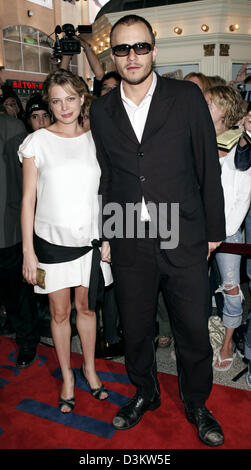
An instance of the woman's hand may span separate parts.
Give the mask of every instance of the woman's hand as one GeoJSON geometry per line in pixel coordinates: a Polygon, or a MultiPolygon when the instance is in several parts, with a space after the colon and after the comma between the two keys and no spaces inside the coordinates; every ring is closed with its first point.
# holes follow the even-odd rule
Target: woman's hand
{"type": "Polygon", "coordinates": [[[221,245],[222,241],[217,241],[219,242],[208,242],[208,254],[207,259],[209,259],[212,252],[215,250],[221,245]]]}
{"type": "Polygon", "coordinates": [[[37,284],[36,277],[36,271],[38,266],[39,268],[39,262],[34,252],[32,253],[25,253],[23,256],[23,266],[22,271],[24,279],[30,284],[36,285],[37,284]]]}
{"type": "Polygon", "coordinates": [[[109,242],[105,241],[103,243],[102,241],[101,252],[101,259],[102,261],[110,263],[111,261],[110,250],[110,246],[109,242]]]}

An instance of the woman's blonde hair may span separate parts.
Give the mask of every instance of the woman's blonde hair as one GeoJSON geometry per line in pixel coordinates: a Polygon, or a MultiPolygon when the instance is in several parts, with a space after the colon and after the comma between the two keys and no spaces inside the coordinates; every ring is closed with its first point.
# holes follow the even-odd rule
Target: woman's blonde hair
{"type": "Polygon", "coordinates": [[[224,85],[219,85],[208,89],[207,92],[209,93],[212,100],[218,108],[219,108],[225,113],[224,118],[225,122],[225,126],[229,129],[238,123],[245,115],[245,103],[239,91],[234,88],[230,86],[224,85]]]}
{"type": "Polygon", "coordinates": [[[207,89],[211,86],[210,82],[207,76],[202,73],[198,72],[199,73],[193,72],[189,72],[184,78],[184,80],[189,80],[189,79],[194,77],[198,78],[201,84],[203,94],[204,93],[205,93],[207,89]]]}
{"type": "Polygon", "coordinates": [[[222,85],[226,86],[225,85],[227,84],[226,80],[221,77],[217,75],[213,76],[207,76],[208,80],[209,78],[210,83],[210,87],[222,85]]]}
{"type": "Polygon", "coordinates": [[[43,84],[43,97],[46,102],[49,102],[49,95],[51,87],[55,85],[60,85],[66,90],[72,87],[78,95],[81,96],[86,92],[86,85],[84,81],[78,76],[67,70],[60,69],[53,72],[48,75],[43,84]]]}

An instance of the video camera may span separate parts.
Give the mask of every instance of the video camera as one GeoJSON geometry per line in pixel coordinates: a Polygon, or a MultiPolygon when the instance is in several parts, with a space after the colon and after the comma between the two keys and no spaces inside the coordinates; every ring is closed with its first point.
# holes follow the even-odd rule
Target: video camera
{"type": "Polygon", "coordinates": [[[72,24],[64,24],[63,26],[57,25],[55,29],[55,42],[53,47],[53,51],[51,56],[51,60],[55,63],[59,63],[62,59],[62,55],[70,55],[79,54],[81,51],[81,44],[79,40],[74,37],[76,32],[81,33],[92,33],[92,25],[80,25],[75,29],[72,24]],[[63,33],[63,37],[61,38],[57,35],[63,33]]]}

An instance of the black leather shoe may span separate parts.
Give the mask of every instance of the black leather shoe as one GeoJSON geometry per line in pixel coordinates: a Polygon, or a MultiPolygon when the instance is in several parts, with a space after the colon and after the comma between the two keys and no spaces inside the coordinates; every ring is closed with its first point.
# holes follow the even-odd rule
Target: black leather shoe
{"type": "Polygon", "coordinates": [[[118,430],[126,430],[131,428],[137,424],[140,420],[144,414],[147,410],[153,411],[159,407],[161,402],[160,403],[160,398],[157,393],[152,401],[146,401],[143,397],[136,393],[136,395],[128,402],[123,406],[121,408],[116,415],[113,420],[113,426],[118,430]]]}
{"type": "Polygon", "coordinates": [[[16,367],[22,369],[22,368],[26,368],[33,364],[36,358],[36,349],[35,351],[33,350],[20,349],[17,359],[16,363],[16,367]]]}
{"type": "Polygon", "coordinates": [[[185,409],[187,418],[189,422],[196,425],[198,432],[199,437],[203,443],[209,446],[218,446],[224,444],[224,435],[219,423],[212,415],[210,411],[203,405],[199,407],[192,410],[188,409],[185,409]]]}

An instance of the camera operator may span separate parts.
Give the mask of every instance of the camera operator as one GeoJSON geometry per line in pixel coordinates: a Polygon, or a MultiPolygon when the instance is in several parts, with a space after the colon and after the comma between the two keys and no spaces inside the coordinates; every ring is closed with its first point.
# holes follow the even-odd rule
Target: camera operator
{"type": "MultiPolygon", "coordinates": [[[[60,69],[68,70],[71,59],[74,54],[78,54],[82,48],[86,55],[87,60],[91,69],[94,74],[94,84],[92,94],[98,97],[106,93],[116,86],[120,83],[120,78],[117,72],[113,71],[106,74],[97,56],[93,50],[91,44],[86,41],[86,33],[90,33],[86,26],[78,26],[77,30],[78,34],[76,36],[74,26],[70,24],[66,24],[61,27],[58,25],[55,30],[56,40],[53,51],[52,59],[56,61],[60,69]],[[61,40],[58,36],[62,32],[65,34],[61,40]]],[[[89,93],[88,86],[85,81],[86,89],[86,93],[89,93]]]]}
{"type": "MultiPolygon", "coordinates": [[[[79,40],[82,48],[85,54],[90,67],[93,72],[95,76],[95,80],[100,81],[101,81],[105,73],[101,64],[97,56],[93,50],[91,44],[88,43],[85,39],[85,34],[83,33],[73,37],[78,40],[79,40]]],[[[62,55],[62,60],[59,66],[60,68],[68,70],[69,66],[72,56],[66,55],[62,55]]]]}

